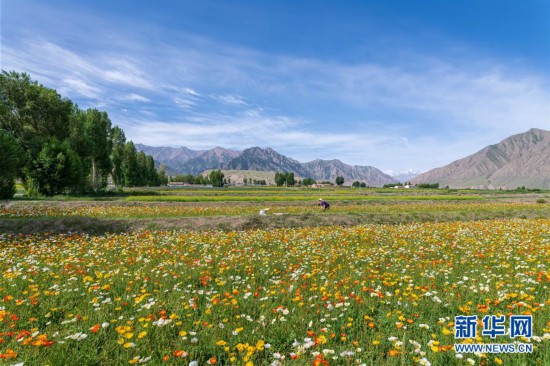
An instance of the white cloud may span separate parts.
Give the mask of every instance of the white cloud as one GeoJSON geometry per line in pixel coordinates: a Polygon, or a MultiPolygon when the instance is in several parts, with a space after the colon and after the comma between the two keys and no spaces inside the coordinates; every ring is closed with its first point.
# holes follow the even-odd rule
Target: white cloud
{"type": "Polygon", "coordinates": [[[150,99],[141,95],[135,93],[131,93],[131,94],[124,95],[119,98],[121,100],[128,101],[141,102],[145,103],[146,102],[150,102],[150,99]]]}
{"type": "Polygon", "coordinates": [[[197,104],[193,101],[189,99],[179,98],[181,97],[176,97],[173,99],[175,104],[179,107],[185,109],[190,109],[196,105],[197,104]]]}
{"type": "Polygon", "coordinates": [[[200,97],[201,95],[197,92],[194,90],[190,88],[183,88],[184,92],[188,94],[196,97],[200,97]]]}
{"type": "Polygon", "coordinates": [[[75,94],[80,95],[87,98],[96,99],[100,99],[102,92],[101,88],[91,85],[86,82],[82,80],[71,78],[67,78],[62,80],[63,87],[58,90],[60,94],[68,94],[72,95],[75,94]]]}
{"type": "Polygon", "coordinates": [[[338,158],[344,162],[397,170],[413,169],[422,170],[445,164],[532,127],[550,129],[550,92],[544,76],[505,61],[490,61],[480,58],[474,63],[438,55],[399,55],[391,63],[371,61],[348,63],[270,54],[229,45],[189,34],[173,34],[173,44],[156,43],[138,31],[130,33],[107,22],[95,32],[79,32],[78,22],[87,15],[81,15],[66,26],[74,44],[87,45],[78,49],[59,38],[51,38],[29,25],[28,32],[16,38],[4,37],[2,47],[2,67],[29,72],[31,77],[76,101],[82,97],[94,100],[93,107],[105,107],[114,123],[123,123],[127,135],[135,141],[155,145],[184,145],[196,148],[209,148],[217,145],[241,149],[254,145],[271,146],[301,161],[323,158],[338,158]],[[149,103],[153,109],[143,110],[143,103],[149,103]],[[112,100],[126,102],[117,105],[112,100]]]}
{"type": "Polygon", "coordinates": [[[247,104],[242,97],[234,95],[221,95],[216,97],[218,100],[225,104],[232,105],[243,105],[241,106],[247,105],[247,104]]]}

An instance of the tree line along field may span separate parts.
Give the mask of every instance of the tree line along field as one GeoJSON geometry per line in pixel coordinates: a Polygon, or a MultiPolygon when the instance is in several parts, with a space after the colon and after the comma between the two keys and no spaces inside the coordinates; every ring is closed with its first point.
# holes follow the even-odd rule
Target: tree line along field
{"type": "Polygon", "coordinates": [[[548,192],[521,194],[513,192],[324,189],[311,191],[298,189],[245,187],[241,189],[196,189],[133,191],[122,197],[30,200],[18,199],[0,204],[0,363],[32,365],[216,364],[255,365],[546,365],[550,363],[550,208],[548,192]],[[455,339],[455,315],[477,315],[480,320],[486,315],[532,315],[533,336],[529,338],[500,335],[496,339],[478,334],[477,339],[455,339]],[[532,344],[531,354],[456,353],[454,343],[513,343],[532,344]],[[319,198],[330,199],[331,209],[323,212],[315,203],[319,198]],[[173,198],[196,197],[194,201],[179,201],[173,198]],[[259,209],[271,208],[261,217],[259,209]]]}

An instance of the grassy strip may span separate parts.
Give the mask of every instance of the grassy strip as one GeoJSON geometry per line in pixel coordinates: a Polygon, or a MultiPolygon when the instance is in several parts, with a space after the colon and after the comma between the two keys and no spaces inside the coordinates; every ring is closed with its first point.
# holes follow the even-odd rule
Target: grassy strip
{"type": "Polygon", "coordinates": [[[194,231],[199,230],[231,230],[306,227],[333,226],[353,226],[367,223],[378,224],[396,224],[432,222],[471,221],[502,219],[546,219],[550,218],[548,210],[538,209],[517,209],[489,210],[469,209],[465,206],[462,210],[458,208],[454,211],[426,211],[428,210],[361,212],[317,212],[291,213],[278,216],[274,215],[260,216],[256,214],[230,215],[214,215],[192,216],[180,215],[116,217],[41,217],[0,219],[0,232],[16,234],[53,233],[85,233],[93,235],[100,235],[106,233],[118,233],[144,229],[167,230],[185,229],[194,231]]]}
{"type": "MultiPolygon", "coordinates": [[[[278,195],[268,196],[235,196],[231,195],[215,196],[203,196],[131,196],[126,198],[126,201],[163,202],[233,202],[237,201],[244,202],[270,202],[293,201],[310,201],[317,196],[310,195],[282,196],[278,195]]],[[[340,201],[434,201],[459,201],[482,200],[486,198],[480,196],[440,195],[412,196],[414,195],[404,196],[368,196],[364,195],[334,196],[330,195],[323,198],[327,200],[340,201]]]]}

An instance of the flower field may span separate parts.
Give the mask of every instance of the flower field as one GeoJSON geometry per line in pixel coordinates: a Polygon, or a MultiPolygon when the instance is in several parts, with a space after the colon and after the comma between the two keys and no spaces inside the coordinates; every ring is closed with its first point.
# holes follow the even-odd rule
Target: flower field
{"type": "Polygon", "coordinates": [[[234,231],[139,231],[125,234],[85,235],[30,235],[0,234],[0,363],[32,365],[218,364],[253,365],[496,365],[550,365],[550,219],[527,219],[413,224],[234,231]],[[463,315],[490,315],[532,315],[533,336],[528,338],[499,335],[496,339],[478,334],[477,339],[455,339],[455,316],[463,315]],[[455,353],[453,343],[522,343],[534,345],[532,354],[455,353]]]}
{"type": "Polygon", "coordinates": [[[332,205],[330,211],[320,211],[315,199],[310,198],[310,202],[299,204],[289,202],[273,203],[275,202],[247,203],[224,202],[217,204],[203,202],[191,203],[163,202],[73,202],[69,204],[62,202],[33,203],[25,202],[14,203],[8,207],[0,208],[0,218],[15,219],[51,217],[127,218],[189,217],[258,215],[260,209],[267,207],[271,209],[271,213],[278,212],[284,214],[313,214],[358,213],[393,214],[406,213],[451,212],[486,213],[496,214],[501,213],[520,214],[524,212],[547,214],[550,209],[550,204],[540,204],[532,202],[494,202],[490,201],[476,202],[408,202],[375,203],[339,202],[332,205]]]}

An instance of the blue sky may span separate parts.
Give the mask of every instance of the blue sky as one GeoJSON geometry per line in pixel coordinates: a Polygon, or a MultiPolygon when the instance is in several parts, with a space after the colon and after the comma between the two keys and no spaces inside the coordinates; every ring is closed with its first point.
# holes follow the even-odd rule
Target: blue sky
{"type": "Polygon", "coordinates": [[[130,140],[154,146],[186,146],[197,150],[219,146],[240,150],[252,146],[271,147],[302,162],[336,158],[350,164],[367,165],[397,172],[411,169],[421,171],[447,164],[507,137],[534,127],[550,130],[550,2],[545,0],[383,1],[87,1],[49,1],[3,0],[0,5],[1,69],[28,72],[32,78],[76,102],[82,108],[96,108],[107,111],[113,123],[122,127],[130,140]]]}

